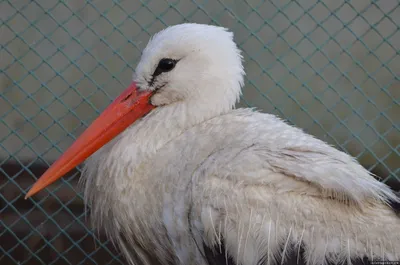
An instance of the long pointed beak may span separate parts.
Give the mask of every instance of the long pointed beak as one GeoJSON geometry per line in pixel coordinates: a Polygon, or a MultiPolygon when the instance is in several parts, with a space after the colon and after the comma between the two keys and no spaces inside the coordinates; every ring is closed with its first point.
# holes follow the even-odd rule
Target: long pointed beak
{"type": "Polygon", "coordinates": [[[60,178],[82,162],[136,121],[156,107],[150,104],[150,98],[153,92],[142,92],[138,91],[135,83],[132,83],[129,87],[108,106],[103,112],[82,134],[72,145],[36,182],[26,195],[25,199],[30,197],[43,189],[60,178]]]}

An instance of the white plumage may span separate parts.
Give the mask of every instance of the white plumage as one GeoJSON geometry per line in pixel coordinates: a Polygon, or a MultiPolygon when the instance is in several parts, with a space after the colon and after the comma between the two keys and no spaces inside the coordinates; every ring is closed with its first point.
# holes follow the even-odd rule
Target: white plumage
{"type": "Polygon", "coordinates": [[[91,207],[92,219],[97,227],[104,227],[110,237],[119,245],[130,264],[220,264],[212,260],[221,248],[225,262],[247,265],[268,264],[286,264],[291,255],[296,255],[300,264],[349,264],[364,256],[371,260],[400,260],[400,219],[386,202],[399,200],[386,185],[377,181],[351,157],[273,116],[248,109],[232,109],[239,98],[244,74],[240,52],[233,41],[233,34],[220,27],[196,24],[182,24],[167,28],[154,36],[146,47],[134,75],[134,80],[140,89],[155,91],[150,101],[156,108],[143,118],[135,123],[93,155],[86,164],[84,175],[86,200],[91,207]],[[155,69],[163,57],[175,60],[177,65],[172,70],[155,75],[155,69]],[[208,249],[216,251],[213,257],[208,249]]]}

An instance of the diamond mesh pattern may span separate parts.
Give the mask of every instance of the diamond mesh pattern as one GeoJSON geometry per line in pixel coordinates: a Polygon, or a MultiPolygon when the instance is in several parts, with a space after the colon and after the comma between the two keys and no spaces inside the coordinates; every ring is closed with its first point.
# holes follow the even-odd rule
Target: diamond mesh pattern
{"type": "Polygon", "coordinates": [[[0,258],[0,264],[123,264],[124,260],[105,237],[102,230],[98,233],[90,228],[77,183],[80,173],[78,169],[32,199],[26,201],[22,198],[31,185],[83,130],[130,81],[133,69],[150,36],[166,26],[184,22],[192,22],[222,25],[234,31],[236,41],[244,53],[247,78],[240,106],[252,106],[280,116],[310,133],[353,155],[367,168],[396,190],[400,190],[400,55],[400,2],[396,0],[364,1],[303,0],[299,1],[283,0],[213,1],[100,0],[96,1],[5,0],[0,2],[0,40],[1,44],[0,61],[0,258]]]}

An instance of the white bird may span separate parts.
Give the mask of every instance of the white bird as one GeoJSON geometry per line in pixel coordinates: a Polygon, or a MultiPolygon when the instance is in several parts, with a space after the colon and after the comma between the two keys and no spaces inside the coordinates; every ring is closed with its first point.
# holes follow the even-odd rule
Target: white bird
{"type": "Polygon", "coordinates": [[[387,202],[400,202],[389,187],[373,178],[355,159],[274,116],[249,109],[233,109],[240,96],[244,75],[241,54],[233,40],[233,34],[225,28],[198,24],[182,24],[169,27],[153,36],[144,50],[134,75],[132,85],[119,96],[30,190],[27,197],[44,188],[90,156],[84,169],[85,195],[95,226],[104,228],[110,238],[118,244],[129,264],[174,264],[178,265],[227,264],[247,265],[268,264],[355,264],[362,259],[392,261],[400,260],[400,219],[387,202]]]}

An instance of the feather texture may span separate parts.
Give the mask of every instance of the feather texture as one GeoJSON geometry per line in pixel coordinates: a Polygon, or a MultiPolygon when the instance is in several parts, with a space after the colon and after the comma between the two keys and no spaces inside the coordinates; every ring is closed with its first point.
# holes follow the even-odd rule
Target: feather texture
{"type": "Polygon", "coordinates": [[[273,264],[285,264],[291,260],[294,253],[299,261],[312,265],[350,263],[365,257],[371,260],[399,260],[400,238],[394,231],[400,231],[400,219],[387,203],[400,201],[386,185],[376,180],[355,159],[273,116],[248,109],[232,110],[243,82],[243,70],[240,53],[232,40],[232,34],[218,27],[193,24],[185,24],[172,27],[156,35],[148,44],[134,77],[143,89],[154,89],[146,86],[146,78],[160,58],[183,58],[181,68],[175,69],[155,82],[165,82],[164,88],[153,97],[152,103],[158,107],[97,152],[87,161],[84,174],[86,203],[91,207],[92,219],[96,227],[104,227],[111,239],[119,245],[130,264],[212,264],[212,260],[244,265],[273,264]],[[223,253],[214,259],[214,253],[223,253]]]}

